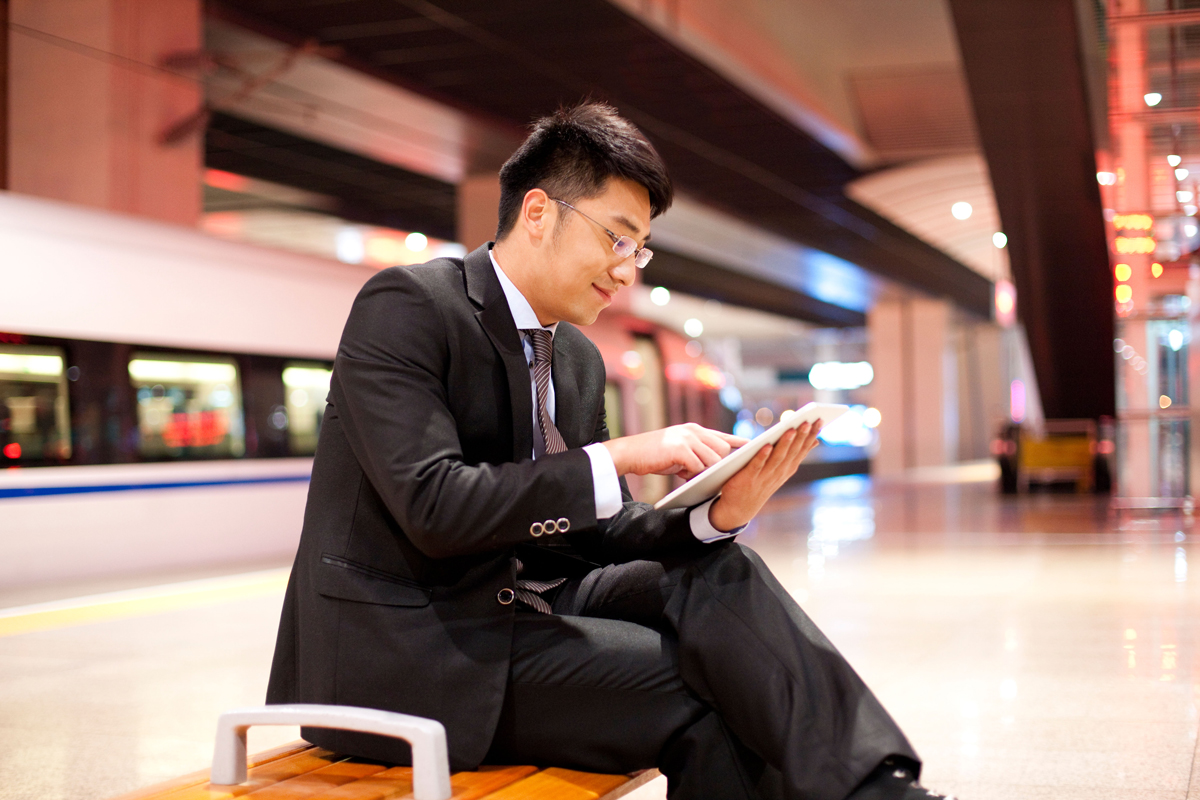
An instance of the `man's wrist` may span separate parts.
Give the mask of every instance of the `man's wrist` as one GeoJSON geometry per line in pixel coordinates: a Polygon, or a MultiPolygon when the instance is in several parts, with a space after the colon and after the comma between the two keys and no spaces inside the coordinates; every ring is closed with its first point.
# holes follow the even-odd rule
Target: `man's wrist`
{"type": "Polygon", "coordinates": [[[724,496],[719,496],[710,506],[708,512],[709,522],[716,530],[725,532],[734,530],[743,527],[748,524],[753,515],[748,518],[743,518],[745,514],[739,514],[736,510],[731,508],[729,502],[725,500],[724,496]]]}

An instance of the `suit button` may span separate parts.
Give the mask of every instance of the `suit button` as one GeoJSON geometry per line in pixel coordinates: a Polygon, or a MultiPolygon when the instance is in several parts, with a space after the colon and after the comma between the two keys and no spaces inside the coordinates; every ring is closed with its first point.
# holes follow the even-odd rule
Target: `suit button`
{"type": "Polygon", "coordinates": [[[545,531],[546,533],[543,523],[536,522],[531,525],[530,530],[530,534],[534,537],[538,537],[542,536],[545,531]]]}
{"type": "Polygon", "coordinates": [[[557,529],[559,533],[564,533],[570,530],[570,523],[569,519],[565,518],[559,518],[556,522],[557,529]]]}
{"type": "Polygon", "coordinates": [[[515,600],[515,592],[510,588],[507,587],[500,590],[497,595],[498,602],[503,605],[509,605],[515,600]]]}

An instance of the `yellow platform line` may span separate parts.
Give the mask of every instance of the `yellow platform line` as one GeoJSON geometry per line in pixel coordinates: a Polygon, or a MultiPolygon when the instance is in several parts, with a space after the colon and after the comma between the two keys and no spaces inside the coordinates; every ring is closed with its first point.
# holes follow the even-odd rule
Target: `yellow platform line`
{"type": "Polygon", "coordinates": [[[284,592],[290,571],[288,567],[100,594],[45,603],[0,609],[0,637],[67,627],[131,617],[154,615],[176,610],[212,605],[284,592]]]}

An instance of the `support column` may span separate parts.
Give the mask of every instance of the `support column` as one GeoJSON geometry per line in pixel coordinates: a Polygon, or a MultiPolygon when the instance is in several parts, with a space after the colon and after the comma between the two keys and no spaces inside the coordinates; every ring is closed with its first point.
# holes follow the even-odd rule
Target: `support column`
{"type": "Polygon", "coordinates": [[[9,90],[9,33],[8,29],[9,17],[9,0],[0,0],[0,192],[9,188],[8,172],[9,152],[9,90]]]}
{"type": "Polygon", "coordinates": [[[876,375],[871,385],[873,405],[880,411],[879,448],[873,460],[873,473],[880,475],[894,475],[911,468],[946,464],[956,460],[958,429],[958,383],[950,337],[951,330],[950,305],[946,301],[918,298],[880,300],[868,314],[868,357],[876,375]]]}
{"type": "Polygon", "coordinates": [[[203,99],[198,79],[166,72],[159,66],[168,54],[195,52],[202,47],[201,0],[8,0],[10,28],[9,117],[9,187],[13,191],[195,226],[200,218],[203,140],[201,130],[171,145],[160,142],[164,131],[198,110],[203,99]]]}
{"type": "Polygon", "coordinates": [[[465,177],[457,188],[457,234],[459,243],[463,244],[469,252],[481,245],[495,239],[498,220],[498,207],[500,196],[500,185],[498,173],[482,173],[465,177]]]}

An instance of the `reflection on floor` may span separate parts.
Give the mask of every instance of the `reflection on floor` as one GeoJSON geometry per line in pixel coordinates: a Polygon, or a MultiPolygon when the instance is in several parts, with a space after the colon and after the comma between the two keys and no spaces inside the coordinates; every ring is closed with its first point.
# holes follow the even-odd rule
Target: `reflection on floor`
{"type": "MultiPolygon", "coordinates": [[[[1181,800],[1200,797],[1200,785],[1189,787],[1196,752],[1200,674],[1197,669],[1198,594],[1187,563],[1194,554],[1191,521],[1177,517],[1113,517],[1103,499],[1046,495],[1007,500],[967,471],[928,474],[902,484],[841,477],[791,491],[775,500],[742,541],[755,548],[877,692],[925,758],[925,783],[966,800],[1181,800]]],[[[262,702],[281,596],[277,576],[261,572],[220,585],[198,581],[134,597],[135,603],[100,602],[111,614],[45,616],[21,634],[0,611],[0,795],[15,798],[101,798],[207,766],[215,717],[221,709],[262,702]],[[152,611],[151,596],[173,597],[168,610],[152,611]]],[[[251,729],[251,750],[296,738],[295,730],[251,729]]]]}

